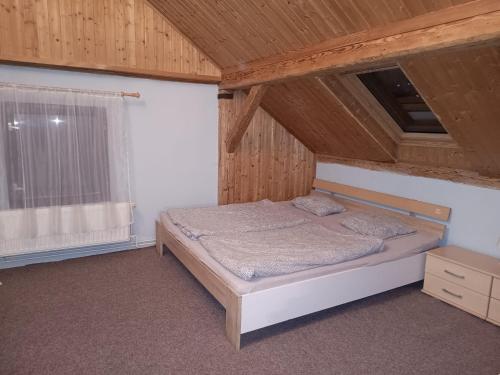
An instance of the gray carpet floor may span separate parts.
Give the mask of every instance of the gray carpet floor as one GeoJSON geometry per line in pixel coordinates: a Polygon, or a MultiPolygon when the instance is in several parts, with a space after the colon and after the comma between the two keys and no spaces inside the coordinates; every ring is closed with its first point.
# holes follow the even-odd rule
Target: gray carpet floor
{"type": "Polygon", "coordinates": [[[152,248],[137,250],[6,270],[0,270],[0,360],[0,374],[319,374],[500,374],[500,328],[472,316],[421,293],[419,283],[244,335],[242,351],[236,352],[226,340],[224,334],[224,310],[171,254],[159,259],[152,248]]]}

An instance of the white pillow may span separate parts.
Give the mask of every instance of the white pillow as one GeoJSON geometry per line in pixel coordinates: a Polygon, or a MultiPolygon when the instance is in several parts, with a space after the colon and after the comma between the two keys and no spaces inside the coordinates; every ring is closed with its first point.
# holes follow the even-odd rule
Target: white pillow
{"type": "Polygon", "coordinates": [[[356,213],[347,217],[340,222],[345,227],[357,233],[364,235],[371,236],[383,239],[416,232],[416,229],[407,225],[397,218],[389,216],[364,213],[356,213]]]}
{"type": "Polygon", "coordinates": [[[345,210],[344,206],[339,203],[332,198],[325,194],[311,194],[307,196],[298,197],[292,200],[293,205],[298,208],[314,214],[318,216],[326,216],[332,214],[343,212],[345,210]]]}

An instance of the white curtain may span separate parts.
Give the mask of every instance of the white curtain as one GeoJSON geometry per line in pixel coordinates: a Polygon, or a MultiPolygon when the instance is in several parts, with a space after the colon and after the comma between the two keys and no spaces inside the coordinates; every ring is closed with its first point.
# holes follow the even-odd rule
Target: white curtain
{"type": "Polygon", "coordinates": [[[123,121],[123,98],[119,95],[75,92],[61,90],[4,85],[0,85],[0,256],[112,242],[127,241],[130,237],[131,212],[127,150],[127,133],[123,121]]]}

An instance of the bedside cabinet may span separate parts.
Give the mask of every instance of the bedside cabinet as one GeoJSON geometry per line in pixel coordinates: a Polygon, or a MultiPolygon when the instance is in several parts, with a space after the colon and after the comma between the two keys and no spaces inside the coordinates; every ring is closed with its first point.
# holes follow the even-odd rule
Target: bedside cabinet
{"type": "Polygon", "coordinates": [[[500,325],[500,259],[481,254],[454,246],[446,246],[427,252],[423,292],[488,321],[500,325]]]}
{"type": "Polygon", "coordinates": [[[490,302],[487,320],[497,325],[500,325],[500,277],[494,277],[493,282],[490,302]]]}

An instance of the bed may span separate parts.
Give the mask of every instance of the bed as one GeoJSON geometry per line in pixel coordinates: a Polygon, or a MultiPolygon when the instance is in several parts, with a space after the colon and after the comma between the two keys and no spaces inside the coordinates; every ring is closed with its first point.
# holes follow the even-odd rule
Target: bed
{"type": "MultiPolygon", "coordinates": [[[[417,233],[386,240],[385,251],[340,263],[313,268],[288,274],[261,278],[250,281],[240,279],[215,260],[200,243],[189,238],[178,228],[166,214],[162,214],[156,224],[157,251],[162,256],[168,248],[184,265],[226,309],[226,335],[235,348],[239,349],[242,334],[278,323],[412,283],[423,279],[425,252],[438,246],[444,235],[450,212],[450,208],[316,179],[313,184],[314,189],[331,193],[351,212],[373,212],[396,217],[417,229],[417,233]]],[[[301,211],[310,221],[340,231],[346,230],[339,223],[344,214],[319,217],[301,211]]],[[[282,209],[299,210],[292,207],[290,202],[281,202],[282,209]]]]}

